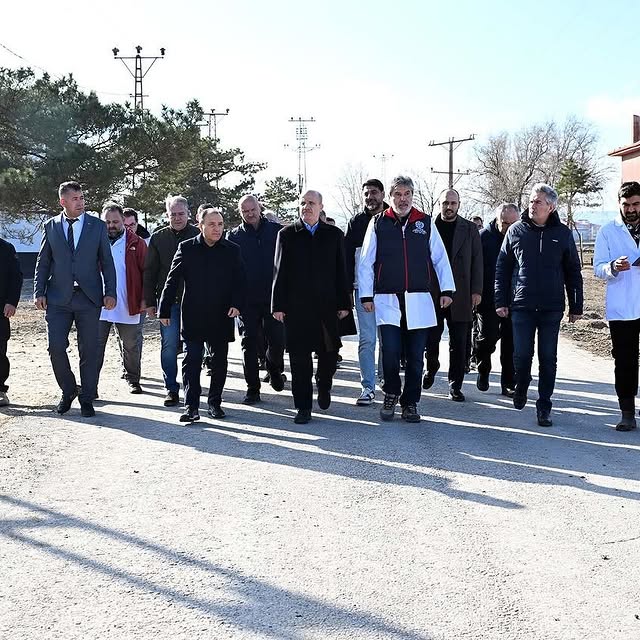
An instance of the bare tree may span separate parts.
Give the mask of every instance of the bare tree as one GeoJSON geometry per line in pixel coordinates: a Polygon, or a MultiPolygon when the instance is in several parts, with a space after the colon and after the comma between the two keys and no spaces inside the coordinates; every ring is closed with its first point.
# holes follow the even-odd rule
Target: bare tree
{"type": "Polygon", "coordinates": [[[429,215],[433,215],[441,193],[446,186],[446,184],[442,177],[432,173],[426,173],[419,171],[413,171],[409,173],[414,182],[414,196],[413,200],[416,207],[429,215]]]}
{"type": "Polygon", "coordinates": [[[367,178],[362,164],[355,165],[347,164],[343,169],[336,185],[338,196],[334,198],[343,216],[347,220],[364,209],[364,202],[362,192],[362,185],[367,178]]]}

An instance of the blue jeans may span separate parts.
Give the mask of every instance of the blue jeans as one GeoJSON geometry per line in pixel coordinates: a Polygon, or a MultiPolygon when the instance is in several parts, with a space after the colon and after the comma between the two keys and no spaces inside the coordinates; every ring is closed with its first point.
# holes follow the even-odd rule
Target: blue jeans
{"type": "Polygon", "coordinates": [[[358,347],[358,356],[362,389],[368,389],[375,390],[375,353],[377,329],[375,312],[366,312],[363,307],[360,301],[358,289],[354,291],[359,340],[358,347]]]}
{"type": "Polygon", "coordinates": [[[177,379],[178,368],[177,367],[177,357],[180,338],[180,313],[181,309],[179,304],[175,304],[171,306],[170,326],[160,325],[161,339],[161,365],[165,387],[167,391],[178,392],[179,386],[177,379]]]}
{"type": "Polygon", "coordinates": [[[531,370],[534,353],[534,345],[536,330],[538,341],[539,378],[538,385],[538,392],[539,398],[536,403],[537,410],[550,411],[552,406],[551,397],[554,389],[557,366],[557,348],[560,325],[563,313],[557,312],[514,310],[512,314],[512,320],[516,392],[518,395],[525,394],[531,381],[531,370]]]}
{"type": "Polygon", "coordinates": [[[403,316],[402,326],[386,325],[380,325],[382,357],[384,376],[383,390],[385,394],[400,395],[400,405],[404,407],[410,404],[416,404],[420,401],[423,366],[423,355],[425,351],[428,329],[424,328],[411,330],[406,329],[403,316]],[[404,388],[401,394],[400,364],[403,342],[404,343],[406,363],[404,388]]]}

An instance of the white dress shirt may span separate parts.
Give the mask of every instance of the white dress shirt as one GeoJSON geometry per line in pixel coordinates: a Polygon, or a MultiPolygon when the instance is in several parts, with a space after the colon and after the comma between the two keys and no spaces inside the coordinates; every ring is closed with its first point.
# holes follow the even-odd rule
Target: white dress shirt
{"type": "MultiPolygon", "coordinates": [[[[81,233],[83,228],[85,213],[82,213],[76,220],[76,222],[72,224],[73,230],[74,249],[77,249],[78,244],[81,233]]],[[[69,240],[68,239],[68,229],[70,225],[67,221],[66,215],[63,212],[62,217],[62,227],[65,239],[69,240]]]]}
{"type": "Polygon", "coordinates": [[[126,231],[115,243],[110,246],[116,272],[116,292],[117,300],[116,305],[111,311],[103,307],[100,316],[100,320],[114,323],[129,324],[138,324],[140,319],[140,314],[129,315],[128,305],[125,254],[126,256],[126,231]]]}

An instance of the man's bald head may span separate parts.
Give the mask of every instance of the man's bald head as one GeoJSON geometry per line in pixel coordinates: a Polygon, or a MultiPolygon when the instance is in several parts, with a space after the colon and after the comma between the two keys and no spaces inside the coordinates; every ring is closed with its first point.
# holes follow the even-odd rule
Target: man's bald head
{"type": "Polygon", "coordinates": [[[300,210],[300,216],[302,220],[311,226],[315,225],[319,221],[322,208],[322,196],[319,191],[309,190],[300,196],[300,202],[299,206],[300,210]]]}

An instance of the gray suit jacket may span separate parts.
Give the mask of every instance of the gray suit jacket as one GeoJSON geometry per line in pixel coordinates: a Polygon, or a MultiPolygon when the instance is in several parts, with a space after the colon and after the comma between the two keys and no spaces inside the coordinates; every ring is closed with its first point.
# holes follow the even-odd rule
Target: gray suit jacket
{"type": "Polygon", "coordinates": [[[50,219],[44,225],[41,245],[36,264],[34,286],[34,297],[46,296],[48,304],[65,305],[70,303],[73,295],[74,282],[76,282],[88,298],[97,306],[103,306],[103,296],[110,296],[116,299],[116,274],[106,227],[102,220],[85,213],[83,227],[75,252],[71,251],[64,233],[61,214],[50,219]]]}

